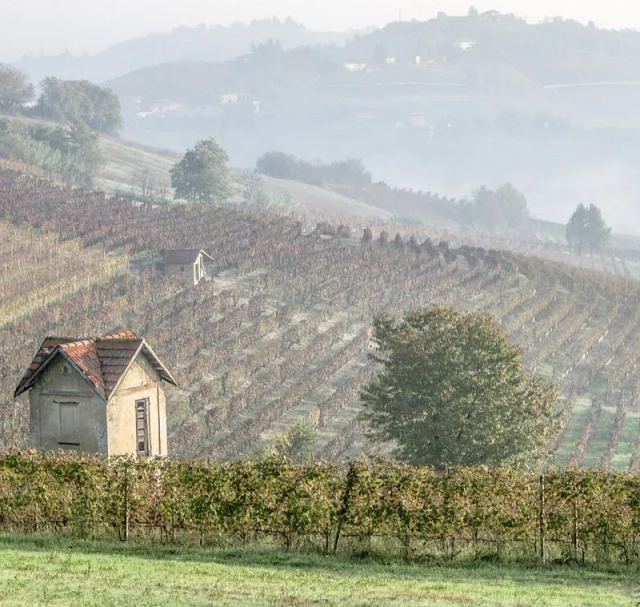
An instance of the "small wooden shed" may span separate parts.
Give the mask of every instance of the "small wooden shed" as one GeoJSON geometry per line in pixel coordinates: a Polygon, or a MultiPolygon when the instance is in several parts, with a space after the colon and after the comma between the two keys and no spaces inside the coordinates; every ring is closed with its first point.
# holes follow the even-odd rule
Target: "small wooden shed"
{"type": "Polygon", "coordinates": [[[163,251],[161,264],[162,270],[165,275],[179,274],[186,286],[195,286],[202,280],[208,276],[207,271],[206,264],[212,262],[213,258],[202,249],[190,249],[186,250],[169,250],[163,251]]]}
{"type": "Polygon", "coordinates": [[[99,337],[79,339],[49,337],[45,339],[15,392],[15,398],[29,390],[30,406],[30,432],[32,448],[45,451],[68,450],[84,453],[98,453],[112,455],[131,455],[139,457],[164,456],[168,454],[166,410],[164,382],[176,386],[177,382],[146,341],[129,331],[99,337]]]}

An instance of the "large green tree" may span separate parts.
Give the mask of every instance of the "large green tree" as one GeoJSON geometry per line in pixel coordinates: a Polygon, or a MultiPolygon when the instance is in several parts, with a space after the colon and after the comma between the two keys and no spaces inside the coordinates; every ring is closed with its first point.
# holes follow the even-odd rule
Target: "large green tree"
{"type": "Polygon", "coordinates": [[[175,164],[171,171],[171,177],[172,185],[175,189],[176,198],[182,198],[192,202],[209,204],[225,201],[231,193],[230,176],[228,165],[228,156],[213,137],[198,142],[193,149],[189,149],[181,160],[175,164]]]}
{"type": "Polygon", "coordinates": [[[567,241],[572,248],[580,255],[587,250],[592,254],[601,251],[609,241],[611,233],[611,228],[607,226],[602,216],[601,210],[597,206],[592,204],[587,208],[583,204],[579,204],[570,219],[566,227],[565,234],[567,241]]]}
{"type": "Polygon", "coordinates": [[[24,73],[12,66],[0,63],[0,113],[14,113],[20,110],[23,104],[32,101],[35,95],[33,86],[29,81],[24,73]]]}
{"type": "Polygon", "coordinates": [[[545,380],[529,376],[523,368],[523,353],[520,347],[509,342],[504,332],[489,315],[477,313],[462,313],[446,307],[433,306],[428,308],[410,312],[399,320],[389,315],[378,316],[374,322],[374,339],[378,350],[371,356],[381,365],[381,371],[361,394],[366,417],[371,423],[370,438],[377,442],[390,442],[396,445],[395,456],[412,464],[433,466],[440,469],[457,465],[520,465],[534,461],[542,453],[542,448],[554,435],[557,428],[556,403],[557,396],[553,385],[545,380]]]}
{"type": "Polygon", "coordinates": [[[123,124],[119,99],[109,88],[103,88],[85,80],[75,81],[67,81],[54,78],[45,78],[41,85],[42,90],[35,110],[36,114],[48,119],[65,124],[71,124],[80,120],[84,122],[94,130],[108,134],[116,134],[121,128],[123,124]]]}
{"type": "Polygon", "coordinates": [[[517,229],[525,228],[529,218],[528,204],[526,197],[514,187],[510,182],[492,190],[483,187],[476,191],[472,201],[465,210],[466,220],[478,224],[484,224],[492,228],[507,227],[517,229]]]}

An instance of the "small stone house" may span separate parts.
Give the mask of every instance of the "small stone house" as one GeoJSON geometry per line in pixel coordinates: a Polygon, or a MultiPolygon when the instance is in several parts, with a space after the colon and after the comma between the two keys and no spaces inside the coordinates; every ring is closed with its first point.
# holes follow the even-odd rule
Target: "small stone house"
{"type": "Polygon", "coordinates": [[[163,252],[163,258],[161,264],[164,275],[180,274],[183,282],[186,286],[194,286],[207,276],[206,267],[206,263],[214,259],[203,250],[199,249],[192,249],[188,250],[171,250],[163,252]]]}
{"type": "Polygon", "coordinates": [[[164,383],[177,386],[177,382],[146,341],[130,331],[94,338],[76,339],[49,337],[45,339],[15,392],[15,397],[30,391],[30,426],[31,448],[44,451],[70,450],[82,453],[150,457],[167,455],[167,428],[164,383]]]}

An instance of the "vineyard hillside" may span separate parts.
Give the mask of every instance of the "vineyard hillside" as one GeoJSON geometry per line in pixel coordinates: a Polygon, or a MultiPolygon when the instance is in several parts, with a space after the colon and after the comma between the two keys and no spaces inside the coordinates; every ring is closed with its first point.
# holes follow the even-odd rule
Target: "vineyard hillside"
{"type": "Polygon", "coordinates": [[[638,470],[640,463],[640,284],[631,278],[593,271],[520,254],[438,243],[423,236],[382,242],[376,227],[371,240],[348,228],[307,230],[295,219],[249,206],[208,207],[180,205],[149,209],[95,192],[59,187],[45,180],[6,170],[0,176],[0,445],[25,446],[28,428],[27,400],[11,398],[15,385],[45,334],[97,335],[129,327],[147,339],[176,373],[182,388],[168,391],[170,443],[173,454],[227,460],[265,447],[288,426],[303,419],[317,429],[316,456],[337,461],[372,448],[364,442],[358,392],[374,373],[367,358],[371,318],[382,311],[397,312],[435,302],[490,312],[525,349],[529,369],[558,381],[566,404],[566,427],[557,445],[550,445],[555,464],[638,470]],[[215,258],[214,279],[187,290],[175,278],[159,276],[154,266],[162,249],[204,248],[215,258]]]}
{"type": "MultiPolygon", "coordinates": [[[[628,277],[640,278],[640,240],[634,236],[613,235],[610,245],[599,254],[578,256],[565,244],[564,225],[531,219],[525,230],[496,229],[490,225],[469,225],[461,220],[457,201],[431,193],[390,187],[380,184],[364,187],[329,185],[316,185],[255,174],[248,170],[232,169],[230,204],[252,203],[282,213],[294,213],[306,228],[322,221],[347,224],[360,230],[366,225],[381,231],[445,240],[453,247],[468,245],[483,248],[507,250],[628,277]]],[[[99,134],[99,146],[104,162],[93,181],[95,187],[112,196],[165,206],[174,202],[174,191],[171,186],[170,171],[181,155],[174,151],[156,148],[99,134]]],[[[0,157],[0,170],[12,169],[43,177],[51,177],[43,169],[0,157]]],[[[52,126],[40,120],[0,115],[0,119],[52,126]]]]}
{"type": "MultiPolygon", "coordinates": [[[[157,204],[171,204],[174,200],[174,191],[171,185],[170,171],[174,164],[180,160],[181,154],[173,150],[161,149],[103,134],[97,134],[100,152],[104,161],[93,179],[94,187],[112,196],[123,197],[140,201],[151,201],[157,204]]],[[[339,212],[350,216],[389,221],[393,220],[393,213],[378,206],[332,190],[303,183],[264,176],[260,176],[256,181],[255,189],[259,189],[262,197],[261,204],[286,212],[298,208],[330,213],[335,215],[339,212]]],[[[58,178],[40,168],[23,163],[11,155],[7,158],[0,157],[0,170],[12,169],[38,176],[58,178]]],[[[231,170],[232,180],[231,202],[242,202],[246,197],[244,180],[250,172],[235,168],[231,170]]],[[[0,120],[19,123],[56,127],[55,123],[37,119],[4,115],[0,112],[0,120]]]]}

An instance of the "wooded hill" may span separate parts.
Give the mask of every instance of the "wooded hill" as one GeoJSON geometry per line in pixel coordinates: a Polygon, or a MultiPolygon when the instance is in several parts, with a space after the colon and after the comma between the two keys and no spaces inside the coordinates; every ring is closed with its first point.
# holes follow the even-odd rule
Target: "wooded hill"
{"type": "Polygon", "coordinates": [[[226,26],[201,24],[197,27],[178,27],[170,32],[156,32],[116,44],[102,52],[92,55],[73,56],[67,53],[55,56],[26,57],[18,62],[18,66],[26,71],[35,82],[49,75],[65,79],[87,79],[96,82],[104,81],[144,67],[175,61],[226,61],[250,52],[252,45],[278,39],[286,49],[302,46],[342,44],[354,34],[350,32],[320,32],[311,30],[291,19],[274,19],[255,20],[248,24],[237,24],[226,26]]]}
{"type": "MultiPolygon", "coordinates": [[[[600,29],[591,24],[585,26],[573,20],[558,18],[532,24],[514,15],[490,11],[461,17],[441,15],[428,21],[393,22],[381,29],[361,36],[357,34],[341,46],[291,45],[285,36],[280,43],[278,36],[235,55],[215,60],[206,52],[168,55],[140,66],[133,75],[123,71],[109,84],[120,95],[159,99],[168,95],[193,104],[210,100],[214,94],[231,91],[258,94],[276,82],[281,93],[287,89],[296,90],[303,86],[321,87],[411,82],[448,87],[452,85],[464,86],[471,92],[482,91],[534,96],[541,102],[544,87],[562,87],[566,85],[640,82],[640,70],[635,59],[640,49],[640,33],[632,30],[617,31],[600,29]],[[345,73],[344,63],[361,63],[371,68],[360,73],[345,73]]],[[[207,30],[190,34],[195,38],[206,38],[207,30]]],[[[446,94],[456,91],[443,89],[439,93],[446,94]]]]}
{"type": "Polygon", "coordinates": [[[377,57],[394,56],[399,61],[413,61],[417,55],[428,61],[446,56],[453,64],[486,69],[502,65],[506,85],[509,75],[504,68],[508,67],[513,71],[514,83],[518,75],[522,81],[546,85],[607,80],[637,80],[640,76],[640,70],[634,58],[640,50],[640,32],[629,30],[616,31],[597,28],[593,23],[585,25],[571,19],[555,18],[538,23],[528,23],[518,16],[491,11],[480,13],[471,11],[465,16],[447,16],[442,12],[437,18],[422,22],[416,21],[391,23],[380,30],[353,40],[345,46],[345,55],[357,60],[370,61],[377,57]],[[460,42],[470,43],[472,47],[462,48],[460,42]]]}
{"type": "Polygon", "coordinates": [[[382,240],[377,227],[372,235],[324,225],[307,235],[295,220],[249,206],[209,207],[178,205],[150,210],[123,200],[111,200],[99,193],[55,186],[48,181],[6,170],[0,180],[0,352],[0,412],[2,446],[24,446],[28,427],[27,401],[11,399],[15,385],[43,337],[48,334],[93,335],[128,327],[147,338],[175,371],[182,387],[169,393],[171,450],[178,455],[205,455],[222,461],[264,447],[289,425],[302,419],[317,429],[316,456],[337,460],[366,450],[357,392],[373,373],[366,358],[371,317],[384,310],[399,311],[437,302],[494,313],[513,338],[524,345],[529,369],[558,380],[567,405],[567,427],[557,445],[551,445],[554,464],[637,470],[640,463],[640,371],[640,282],[508,252],[466,247],[454,249],[425,237],[382,240]],[[187,290],[174,280],[157,275],[152,264],[161,249],[202,247],[214,256],[218,277],[187,290]]]}

